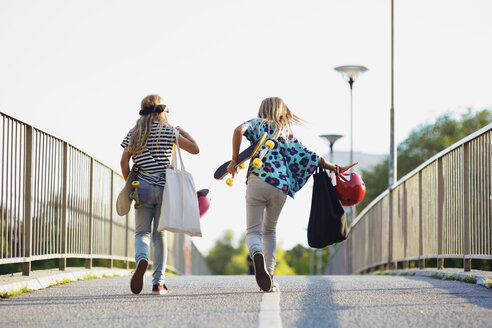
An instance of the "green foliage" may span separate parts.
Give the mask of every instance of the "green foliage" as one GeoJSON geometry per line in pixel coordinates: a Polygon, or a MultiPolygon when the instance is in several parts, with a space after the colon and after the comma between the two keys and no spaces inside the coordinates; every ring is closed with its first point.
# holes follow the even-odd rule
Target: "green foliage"
{"type": "Polygon", "coordinates": [[[236,247],[234,254],[231,259],[226,265],[224,274],[231,275],[235,275],[248,274],[248,267],[246,262],[248,254],[248,249],[246,245],[245,238],[245,233],[240,241],[237,249],[236,247]]]}
{"type": "Polygon", "coordinates": [[[0,298],[6,298],[14,296],[16,296],[20,295],[24,293],[32,292],[33,291],[26,286],[19,290],[13,290],[9,292],[0,293],[0,298]]]}
{"type": "MultiPolygon", "coordinates": [[[[233,244],[233,233],[230,229],[224,232],[223,236],[218,239],[206,258],[206,261],[212,274],[219,275],[235,275],[248,274],[248,267],[246,262],[248,251],[245,240],[247,240],[244,233],[240,240],[236,248],[233,244]]],[[[288,251],[284,251],[281,247],[277,247],[275,275],[305,275],[309,274],[309,266],[310,248],[305,248],[300,244],[288,251]]],[[[323,249],[322,256],[323,268],[327,265],[329,255],[328,249],[323,249]]],[[[316,266],[316,259],[314,265],[316,266]]]]}
{"type": "MultiPolygon", "coordinates": [[[[452,114],[447,113],[437,118],[435,122],[423,125],[419,125],[416,129],[412,130],[408,137],[398,146],[397,155],[397,179],[401,178],[413,170],[421,164],[433,156],[451,145],[492,122],[492,113],[488,108],[474,113],[470,109],[458,119],[454,119],[452,114]]],[[[388,187],[388,158],[385,161],[373,167],[369,170],[362,170],[362,175],[367,188],[365,197],[362,202],[357,205],[357,212],[361,211],[380,194],[388,187]]]]}
{"type": "Polygon", "coordinates": [[[452,274],[449,275],[444,278],[447,280],[458,280],[460,279],[456,276],[452,274]]]}
{"type": "Polygon", "coordinates": [[[221,275],[226,274],[226,266],[231,260],[236,251],[233,245],[232,246],[233,233],[231,230],[227,230],[221,238],[217,240],[215,245],[210,251],[206,258],[206,262],[212,274],[217,275],[221,275]]]}
{"type": "Polygon", "coordinates": [[[430,275],[431,278],[438,279],[442,279],[443,277],[443,275],[438,273],[432,273],[434,274],[430,275]]]}
{"type": "Polygon", "coordinates": [[[468,283],[472,283],[473,284],[477,282],[476,278],[472,277],[474,276],[468,275],[464,278],[460,280],[468,283]]]}
{"type": "Polygon", "coordinates": [[[367,171],[362,169],[362,175],[364,182],[366,186],[366,192],[365,196],[361,202],[356,205],[356,213],[360,212],[388,187],[388,157],[384,161],[372,167],[372,169],[367,171]]]}
{"type": "Polygon", "coordinates": [[[287,251],[286,258],[287,262],[293,269],[297,275],[309,275],[310,253],[310,249],[306,248],[299,244],[298,244],[289,251],[287,251]]]}
{"type": "Polygon", "coordinates": [[[275,275],[295,275],[296,271],[291,267],[290,267],[286,258],[287,256],[287,252],[280,248],[278,248],[277,251],[276,258],[276,262],[275,275]]]}

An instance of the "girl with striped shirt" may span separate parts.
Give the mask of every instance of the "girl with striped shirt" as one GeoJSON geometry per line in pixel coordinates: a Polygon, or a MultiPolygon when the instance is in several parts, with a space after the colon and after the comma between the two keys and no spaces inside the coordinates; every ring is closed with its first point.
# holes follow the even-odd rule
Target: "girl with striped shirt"
{"type": "Polygon", "coordinates": [[[164,188],[166,181],[166,168],[170,163],[173,146],[176,140],[176,130],[179,131],[179,144],[180,148],[192,154],[199,154],[199,147],[191,135],[181,128],[171,126],[168,121],[169,110],[159,95],[149,95],[144,98],[141,103],[140,117],[135,125],[128,133],[120,145],[124,148],[120,163],[123,176],[126,180],[130,173],[130,158],[132,158],[136,172],[136,180],[140,181],[139,198],[143,208],[136,210],[135,219],[135,253],[136,269],[131,279],[130,287],[133,294],[139,294],[143,287],[144,275],[147,269],[150,240],[152,236],[154,272],[152,280],[153,284],[152,293],[162,295],[167,294],[167,288],[164,282],[165,278],[165,269],[167,257],[167,240],[165,231],[157,232],[164,188]]]}

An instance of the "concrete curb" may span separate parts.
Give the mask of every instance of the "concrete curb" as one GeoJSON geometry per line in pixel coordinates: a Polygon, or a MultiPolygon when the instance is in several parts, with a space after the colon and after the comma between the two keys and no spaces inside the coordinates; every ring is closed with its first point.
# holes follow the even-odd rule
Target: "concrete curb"
{"type": "Polygon", "coordinates": [[[33,271],[31,276],[23,276],[19,273],[0,276],[0,294],[16,292],[20,291],[26,288],[34,291],[56,285],[67,280],[72,282],[87,279],[89,275],[94,276],[98,278],[120,276],[130,276],[132,271],[123,269],[106,269],[102,268],[84,269],[76,268],[78,269],[70,269],[66,271],[52,270],[47,270],[33,271]]]}
{"type": "Polygon", "coordinates": [[[492,272],[476,270],[473,270],[469,272],[464,272],[463,269],[445,269],[441,270],[433,269],[409,269],[407,270],[394,270],[376,273],[371,273],[377,275],[384,275],[415,276],[422,276],[431,278],[436,279],[439,277],[443,280],[453,280],[475,284],[488,288],[491,288],[488,283],[492,282],[492,272]],[[470,282],[470,278],[474,279],[477,282],[470,282]]]}

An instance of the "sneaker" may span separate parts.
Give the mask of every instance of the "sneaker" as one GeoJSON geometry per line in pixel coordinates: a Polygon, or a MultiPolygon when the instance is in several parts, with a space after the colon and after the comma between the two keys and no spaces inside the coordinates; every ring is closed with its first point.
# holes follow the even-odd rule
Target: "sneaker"
{"type": "Polygon", "coordinates": [[[272,288],[272,280],[267,270],[264,259],[264,255],[260,252],[258,252],[253,255],[253,260],[255,275],[256,280],[258,285],[262,290],[267,292],[271,290],[272,288]]]}
{"type": "Polygon", "coordinates": [[[152,290],[152,294],[160,295],[164,295],[168,293],[168,290],[165,284],[159,285],[161,284],[154,284],[152,290]]]}
{"type": "Polygon", "coordinates": [[[130,286],[132,293],[137,294],[138,294],[142,291],[144,282],[144,276],[148,266],[148,261],[145,259],[143,259],[139,261],[131,279],[130,286]]]}
{"type": "Polygon", "coordinates": [[[272,287],[271,292],[280,292],[279,285],[274,279],[272,276],[272,287]]]}

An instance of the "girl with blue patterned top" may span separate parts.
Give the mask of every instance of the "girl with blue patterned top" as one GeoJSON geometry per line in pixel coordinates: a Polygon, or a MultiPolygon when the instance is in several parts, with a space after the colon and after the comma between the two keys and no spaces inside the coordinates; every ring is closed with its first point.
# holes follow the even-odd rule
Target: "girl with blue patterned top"
{"type": "Polygon", "coordinates": [[[276,225],[287,196],[294,198],[295,193],[301,189],[316,170],[317,166],[321,166],[331,171],[344,172],[358,163],[340,167],[323,160],[315,153],[309,150],[293,136],[291,125],[304,123],[299,117],[292,113],[279,97],[265,98],[260,106],[258,117],[250,120],[240,125],[234,130],[233,139],[232,160],[227,169],[229,173],[234,173],[243,135],[253,144],[266,132],[268,140],[274,141],[274,146],[263,159],[263,165],[259,167],[249,166],[247,177],[246,202],[247,222],[246,242],[254,264],[256,281],[263,291],[274,291],[279,289],[273,280],[273,275],[276,263],[275,257],[276,251],[276,225]]]}

